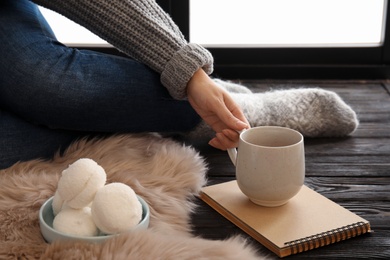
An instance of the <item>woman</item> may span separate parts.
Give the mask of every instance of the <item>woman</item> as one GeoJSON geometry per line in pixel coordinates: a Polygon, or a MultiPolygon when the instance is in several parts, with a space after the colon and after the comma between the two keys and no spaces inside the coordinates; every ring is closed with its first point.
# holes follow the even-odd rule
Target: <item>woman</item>
{"type": "Polygon", "coordinates": [[[5,0],[0,3],[1,62],[0,93],[0,127],[1,131],[0,144],[0,168],[8,167],[17,161],[50,156],[60,147],[65,147],[76,138],[88,133],[139,132],[186,132],[196,127],[203,118],[218,134],[224,129],[229,129],[211,140],[210,145],[222,149],[235,146],[238,136],[236,132],[249,126],[242,112],[226,91],[221,88],[207,75],[213,71],[213,60],[211,54],[199,45],[187,43],[177,27],[168,16],[153,0],[111,1],[90,1],[86,0],[64,1],[51,1],[5,0]],[[83,25],[131,57],[125,58],[100,53],[69,48],[58,42],[36,4],[52,9],[83,25]]]}
{"type": "Polygon", "coordinates": [[[177,27],[165,12],[152,0],[33,0],[2,0],[0,6],[0,168],[6,168],[18,161],[51,156],[60,148],[65,148],[77,138],[91,134],[129,132],[187,132],[194,136],[200,133],[211,138],[210,145],[221,150],[237,146],[239,131],[251,126],[274,125],[290,127],[309,137],[328,136],[343,136],[352,133],[358,125],[356,113],[333,92],[316,89],[297,89],[255,94],[245,87],[210,78],[213,68],[213,59],[210,53],[199,45],[187,42],[177,27]],[[69,48],[58,42],[36,4],[44,6],[66,16],[90,30],[126,54],[128,58],[69,48]]]}

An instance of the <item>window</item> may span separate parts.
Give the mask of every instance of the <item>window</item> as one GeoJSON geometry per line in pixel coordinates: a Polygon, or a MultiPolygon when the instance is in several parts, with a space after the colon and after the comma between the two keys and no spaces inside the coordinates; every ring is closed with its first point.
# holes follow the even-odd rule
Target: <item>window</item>
{"type": "Polygon", "coordinates": [[[381,46],[383,38],[383,28],[385,0],[190,0],[189,4],[190,16],[189,40],[209,47],[321,47],[356,46],[381,46]]]}
{"type": "MultiPolygon", "coordinates": [[[[236,41],[232,43],[212,42],[210,38],[202,40],[196,34],[196,26],[201,26],[201,22],[197,25],[195,19],[207,20],[207,11],[196,15],[198,2],[204,0],[159,0],[163,7],[170,12],[173,18],[190,41],[201,41],[213,54],[215,61],[215,74],[220,77],[229,78],[245,78],[294,79],[302,79],[306,78],[315,79],[377,79],[390,78],[390,21],[387,17],[389,6],[386,0],[311,0],[307,1],[299,0],[234,0],[207,0],[202,9],[215,8],[211,11],[212,17],[208,22],[209,29],[216,34],[222,30],[218,25],[219,16],[223,11],[226,2],[236,2],[236,10],[252,12],[257,9],[256,5],[269,3],[269,12],[273,11],[280,17],[279,26],[293,23],[294,15],[287,18],[291,13],[299,13],[313,18],[309,21],[320,18],[329,20],[337,16],[333,14],[326,16],[319,14],[313,16],[314,11],[332,10],[336,8],[339,18],[335,26],[345,27],[340,36],[353,35],[353,31],[373,33],[360,39],[349,40],[343,39],[335,41],[336,37],[327,37],[319,41],[315,41],[310,37],[304,41],[292,41],[290,37],[285,37],[281,40],[262,40],[271,42],[236,41]],[[354,23],[350,22],[351,13],[355,13],[354,23]],[[307,6],[299,8],[298,4],[307,3],[307,6]],[[251,8],[244,7],[244,3],[251,4],[251,8]],[[283,16],[279,15],[284,8],[283,16]],[[365,23],[361,22],[364,15],[365,23]],[[297,7],[293,7],[293,3],[297,4],[297,7]],[[275,3],[279,3],[279,8],[275,3]]],[[[312,27],[310,33],[299,33],[304,36],[310,36],[318,33],[323,34],[322,24],[329,26],[326,21],[317,21],[317,25],[312,27]]],[[[249,31],[253,26],[249,21],[240,25],[240,31],[249,31]]],[[[238,22],[237,15],[227,15],[228,19],[238,22]]],[[[269,22],[270,26],[275,26],[275,20],[269,22]]]]}
{"type": "Polygon", "coordinates": [[[39,7],[40,10],[48,22],[57,38],[61,42],[69,46],[74,46],[79,47],[84,46],[95,47],[99,46],[102,47],[106,47],[110,46],[107,42],[103,40],[88,30],[63,16],[55,12],[45,8],[39,7]]]}
{"type": "MultiPolygon", "coordinates": [[[[390,19],[386,19],[389,8],[388,0],[156,0],[172,17],[188,40],[202,44],[210,50],[215,60],[215,76],[227,78],[267,78],[290,79],[298,78],[367,79],[390,78],[390,19]]],[[[57,14],[52,14],[48,11],[43,11],[60,41],[72,46],[94,49],[115,54],[119,54],[114,48],[93,34],[57,14]]]]}

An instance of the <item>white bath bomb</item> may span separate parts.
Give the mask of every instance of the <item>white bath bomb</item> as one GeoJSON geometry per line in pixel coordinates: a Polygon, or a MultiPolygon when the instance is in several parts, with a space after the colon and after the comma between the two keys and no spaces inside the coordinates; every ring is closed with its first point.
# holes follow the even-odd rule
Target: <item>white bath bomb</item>
{"type": "Polygon", "coordinates": [[[80,236],[97,236],[99,231],[92,218],[91,212],[91,208],[87,207],[83,207],[85,208],[77,209],[70,208],[62,209],[55,217],[53,223],[53,228],[58,231],[62,232],[69,235],[80,236]]]}
{"type": "Polygon", "coordinates": [[[92,218],[99,229],[106,234],[113,234],[122,232],[132,228],[138,224],[142,217],[142,206],[132,188],[122,183],[111,183],[98,190],[93,201],[91,209],[92,213],[92,218]]]}
{"type": "Polygon", "coordinates": [[[68,206],[76,209],[85,207],[90,204],[94,197],[96,192],[99,188],[103,187],[106,181],[107,176],[103,168],[91,159],[85,158],[78,160],[72,164],[66,169],[62,173],[62,175],[58,183],[57,191],[61,197],[68,206]]]}
{"type": "Polygon", "coordinates": [[[59,191],[56,191],[53,197],[52,206],[54,216],[55,216],[60,212],[64,205],[64,201],[63,200],[58,192],[59,191]]]}

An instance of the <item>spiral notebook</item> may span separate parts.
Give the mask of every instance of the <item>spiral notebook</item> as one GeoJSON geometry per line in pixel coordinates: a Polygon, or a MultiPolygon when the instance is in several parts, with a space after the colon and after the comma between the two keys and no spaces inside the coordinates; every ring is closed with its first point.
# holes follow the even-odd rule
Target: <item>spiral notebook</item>
{"type": "Polygon", "coordinates": [[[202,188],[200,198],[218,212],[255,239],[280,257],[283,257],[324,246],[357,236],[371,231],[369,222],[343,207],[304,185],[299,193],[286,204],[279,207],[270,208],[259,206],[253,203],[240,191],[236,181],[231,181],[202,188]]]}

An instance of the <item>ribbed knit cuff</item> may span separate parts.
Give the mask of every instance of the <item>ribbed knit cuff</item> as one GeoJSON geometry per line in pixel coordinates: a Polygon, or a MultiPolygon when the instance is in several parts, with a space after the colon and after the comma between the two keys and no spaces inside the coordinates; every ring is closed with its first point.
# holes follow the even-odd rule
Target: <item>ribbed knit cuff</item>
{"type": "Polygon", "coordinates": [[[161,81],[163,85],[167,88],[171,96],[176,99],[184,99],[186,96],[186,88],[187,84],[196,71],[201,67],[207,74],[211,74],[213,70],[213,58],[210,52],[198,44],[190,43],[185,46],[177,52],[174,55],[170,61],[166,65],[164,69],[161,74],[161,81]]]}

